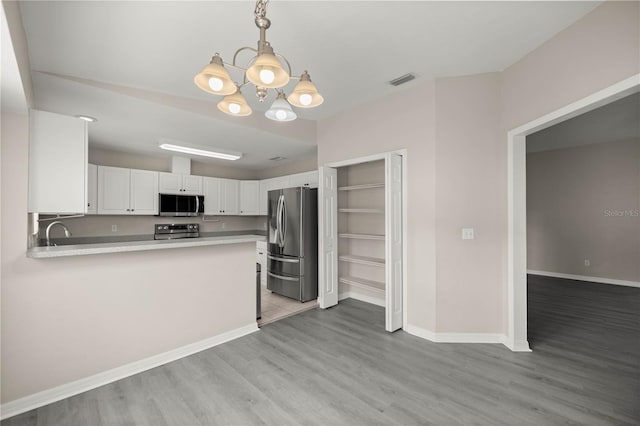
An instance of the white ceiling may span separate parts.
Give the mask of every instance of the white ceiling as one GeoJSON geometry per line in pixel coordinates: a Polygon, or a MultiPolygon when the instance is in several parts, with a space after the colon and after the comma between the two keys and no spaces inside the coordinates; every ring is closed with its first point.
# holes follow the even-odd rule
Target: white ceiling
{"type": "Polygon", "coordinates": [[[613,142],[634,139],[640,139],[640,93],[635,93],[603,106],[527,136],[526,141],[527,153],[567,148],[593,144],[613,142]]]}
{"type": "Polygon", "coordinates": [[[233,164],[244,167],[259,168],[271,166],[268,157],[283,156],[293,160],[315,155],[315,122],[373,99],[435,77],[461,75],[503,70],[596,7],[601,2],[527,2],[271,1],[266,12],[273,24],[266,34],[274,49],[288,58],[296,75],[307,69],[326,100],[322,106],[309,110],[296,110],[301,119],[288,123],[272,123],[262,115],[273,100],[273,93],[263,105],[258,104],[250,86],[243,91],[255,112],[250,118],[233,118],[220,113],[215,106],[219,98],[200,91],[193,83],[193,78],[217,51],[229,63],[236,49],[245,46],[255,47],[259,32],[253,22],[254,1],[185,1],[175,2],[21,1],[23,24],[27,35],[37,108],[73,115],[80,113],[98,117],[99,122],[90,125],[90,144],[158,155],[157,139],[162,137],[246,153],[246,157],[233,164]],[[411,71],[419,77],[402,88],[393,88],[387,81],[411,71]]]}

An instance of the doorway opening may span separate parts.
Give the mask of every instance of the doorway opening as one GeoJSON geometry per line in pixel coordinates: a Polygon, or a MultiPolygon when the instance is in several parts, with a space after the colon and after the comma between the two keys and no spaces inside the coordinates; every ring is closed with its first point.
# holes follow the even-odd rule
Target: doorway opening
{"type": "Polygon", "coordinates": [[[406,151],[397,151],[332,163],[320,168],[319,189],[319,306],[324,309],[334,306],[341,300],[350,298],[384,307],[384,319],[385,329],[390,332],[400,329],[406,321],[406,260],[406,184],[406,151]]]}
{"type": "Polygon", "coordinates": [[[630,95],[640,90],[640,75],[636,75],[611,86],[508,132],[508,265],[507,288],[508,328],[506,345],[513,351],[530,351],[527,334],[527,267],[526,164],[526,137],[534,133],[630,95]]]}

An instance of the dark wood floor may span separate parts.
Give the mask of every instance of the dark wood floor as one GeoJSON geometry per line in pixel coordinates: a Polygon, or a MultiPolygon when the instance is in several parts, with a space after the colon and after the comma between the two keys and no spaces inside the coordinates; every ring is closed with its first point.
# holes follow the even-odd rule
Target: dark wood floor
{"type": "Polygon", "coordinates": [[[558,424],[621,425],[640,425],[640,289],[530,277],[529,294],[530,340],[534,353],[513,353],[501,345],[479,344],[435,344],[401,332],[385,333],[382,308],[348,299],[329,311],[311,310],[266,326],[261,331],[195,355],[3,421],[2,426],[25,425],[266,425],[304,424],[333,425],[418,424],[554,425],[558,424]]]}

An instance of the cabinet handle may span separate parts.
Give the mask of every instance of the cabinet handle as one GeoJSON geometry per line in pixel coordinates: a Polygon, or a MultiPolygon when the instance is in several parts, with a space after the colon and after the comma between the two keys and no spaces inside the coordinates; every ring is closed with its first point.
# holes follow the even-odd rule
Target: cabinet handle
{"type": "Polygon", "coordinates": [[[130,209],[126,209],[126,211],[130,211],[130,209]]]}

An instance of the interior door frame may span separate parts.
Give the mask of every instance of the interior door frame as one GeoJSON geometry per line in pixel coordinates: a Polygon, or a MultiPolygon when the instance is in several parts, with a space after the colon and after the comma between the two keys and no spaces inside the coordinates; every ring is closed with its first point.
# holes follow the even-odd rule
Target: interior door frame
{"type": "MultiPolygon", "coordinates": [[[[402,229],[402,289],[403,329],[407,324],[407,286],[407,227],[408,214],[407,201],[407,175],[408,153],[406,149],[390,151],[333,162],[325,163],[320,167],[337,168],[382,160],[386,162],[390,154],[396,154],[401,156],[402,160],[402,220],[403,224],[402,229]]],[[[322,185],[320,184],[317,190],[322,191],[322,185]]],[[[322,220],[321,213],[318,220],[322,220]]],[[[319,235],[319,240],[324,236],[319,235]]],[[[387,218],[385,216],[385,227],[387,218]]],[[[318,245],[322,246],[320,240],[318,245]]],[[[384,242],[386,247],[387,241],[384,242]]],[[[321,197],[321,193],[317,196],[321,197]]]]}
{"type": "Polygon", "coordinates": [[[530,351],[527,335],[527,258],[526,213],[526,136],[582,114],[634,93],[640,91],[640,73],[630,77],[552,112],[507,132],[508,156],[508,216],[507,303],[508,327],[505,345],[513,351],[526,352],[530,351]]]}

